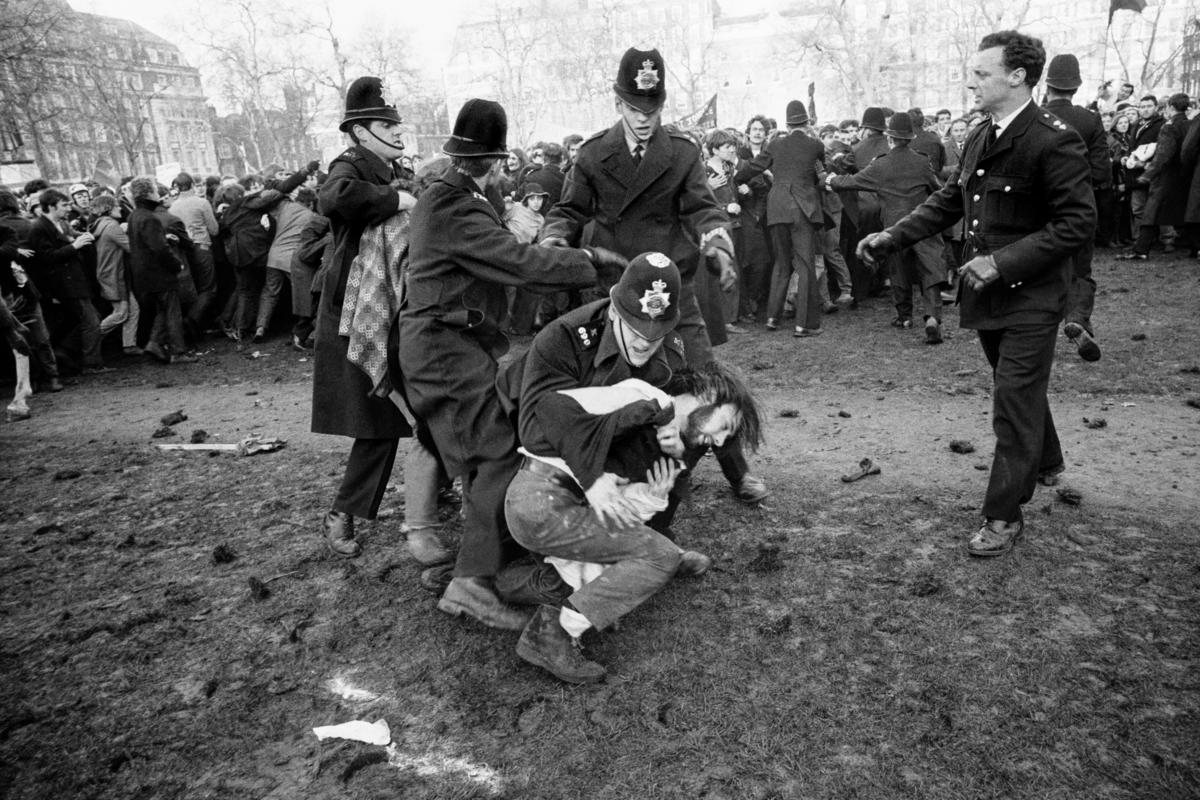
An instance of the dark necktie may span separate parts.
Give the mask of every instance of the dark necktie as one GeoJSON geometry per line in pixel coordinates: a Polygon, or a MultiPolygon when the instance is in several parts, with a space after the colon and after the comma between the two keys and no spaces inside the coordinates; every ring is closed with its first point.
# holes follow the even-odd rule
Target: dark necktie
{"type": "Polygon", "coordinates": [[[999,131],[999,125],[995,124],[991,124],[987,135],[985,139],[985,151],[992,148],[992,146],[996,143],[999,131]]]}
{"type": "Polygon", "coordinates": [[[638,143],[635,147],[632,154],[635,165],[640,165],[642,161],[644,148],[642,144],[638,143]]]}

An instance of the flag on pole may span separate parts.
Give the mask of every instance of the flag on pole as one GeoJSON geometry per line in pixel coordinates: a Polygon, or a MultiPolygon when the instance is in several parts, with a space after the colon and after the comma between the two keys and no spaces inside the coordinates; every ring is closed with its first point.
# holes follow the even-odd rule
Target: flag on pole
{"type": "Polygon", "coordinates": [[[706,104],[698,111],[679,119],[675,124],[681,128],[695,127],[705,130],[717,128],[717,97],[715,93],[706,104]]]}
{"type": "Polygon", "coordinates": [[[1146,0],[1110,0],[1110,8],[1109,13],[1108,26],[1111,27],[1114,14],[1118,10],[1124,9],[1133,11],[1139,14],[1145,9],[1147,4],[1146,0]]]}

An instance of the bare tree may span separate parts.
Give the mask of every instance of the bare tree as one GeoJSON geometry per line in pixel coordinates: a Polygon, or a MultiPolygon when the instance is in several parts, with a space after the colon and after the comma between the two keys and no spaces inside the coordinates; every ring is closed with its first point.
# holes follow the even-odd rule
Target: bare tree
{"type": "Polygon", "coordinates": [[[522,9],[492,0],[490,10],[484,22],[471,27],[476,39],[465,46],[479,52],[488,54],[498,101],[505,107],[509,120],[510,140],[524,142],[536,128],[548,103],[545,93],[534,88],[542,83],[532,77],[531,70],[540,65],[542,53],[554,43],[553,30],[537,15],[525,16],[522,9]]]}
{"type": "Polygon", "coordinates": [[[86,105],[82,110],[84,117],[102,127],[107,136],[115,139],[130,173],[149,172],[152,166],[146,162],[145,153],[151,122],[149,115],[152,101],[162,96],[155,86],[144,86],[135,75],[128,73],[115,73],[110,66],[94,61],[78,66],[77,73],[81,79],[81,95],[86,105]]]}

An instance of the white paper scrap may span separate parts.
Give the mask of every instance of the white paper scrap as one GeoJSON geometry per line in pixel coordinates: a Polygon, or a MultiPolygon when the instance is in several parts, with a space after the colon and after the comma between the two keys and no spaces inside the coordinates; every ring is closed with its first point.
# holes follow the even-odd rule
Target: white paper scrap
{"type": "Polygon", "coordinates": [[[374,745],[385,746],[391,742],[390,728],[386,720],[380,719],[373,723],[362,720],[355,720],[336,725],[313,727],[313,733],[321,740],[332,738],[352,740],[374,745]]]}

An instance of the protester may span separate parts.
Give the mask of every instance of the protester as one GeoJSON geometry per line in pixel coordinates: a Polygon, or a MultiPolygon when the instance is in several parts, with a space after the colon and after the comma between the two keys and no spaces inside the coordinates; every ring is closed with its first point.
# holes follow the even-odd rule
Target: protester
{"type": "Polygon", "coordinates": [[[131,279],[127,265],[130,249],[129,239],[119,220],[122,211],[112,195],[101,195],[91,201],[89,211],[93,221],[90,231],[94,236],[97,255],[97,280],[100,287],[100,298],[111,304],[111,311],[100,323],[101,338],[116,328],[121,327],[123,351],[127,355],[141,355],[144,351],[136,345],[140,311],[136,299],[130,291],[131,279]]]}

